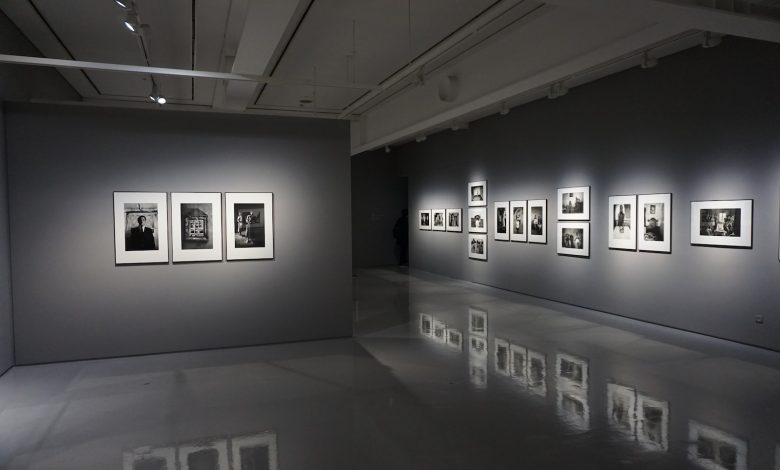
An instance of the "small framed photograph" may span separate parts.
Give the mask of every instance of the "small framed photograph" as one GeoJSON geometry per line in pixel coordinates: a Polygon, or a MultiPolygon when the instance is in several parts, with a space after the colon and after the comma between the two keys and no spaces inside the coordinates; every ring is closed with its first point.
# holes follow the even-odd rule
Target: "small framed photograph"
{"type": "Polygon", "coordinates": [[[221,193],[171,193],[172,226],[172,262],[222,261],[223,257],[222,248],[222,202],[221,193]]]}
{"type": "Polygon", "coordinates": [[[159,193],[149,192],[113,192],[114,206],[115,264],[136,264],[165,263],[169,262],[168,241],[167,195],[163,192],[159,193]]]}
{"type": "Polygon", "coordinates": [[[638,224],[638,249],[642,251],[666,253],[671,253],[672,195],[669,193],[661,194],[639,195],[637,205],[637,214],[642,224],[638,224]]]}
{"type": "Polygon", "coordinates": [[[589,257],[589,248],[590,246],[589,233],[590,224],[586,222],[559,222],[557,233],[557,254],[562,255],[585,257],[589,257]]]}
{"type": "Polygon", "coordinates": [[[453,232],[462,232],[462,209],[458,208],[459,209],[446,209],[446,220],[447,222],[446,231],[453,232]]]}
{"type": "Polygon", "coordinates": [[[691,244],[726,247],[747,248],[752,248],[752,222],[753,200],[698,201],[691,201],[691,244]]]}
{"type": "Polygon", "coordinates": [[[610,213],[608,231],[609,236],[608,245],[610,249],[630,250],[635,252],[636,248],[636,195],[628,195],[626,196],[610,196],[608,205],[610,213]]]}
{"type": "Polygon", "coordinates": [[[480,208],[469,208],[468,211],[468,231],[475,233],[487,233],[487,208],[482,207],[480,208]]]}
{"type": "Polygon", "coordinates": [[[487,261],[487,235],[483,234],[469,234],[469,242],[468,246],[469,250],[469,258],[478,260],[487,261]]]}
{"type": "Polygon", "coordinates": [[[447,332],[447,345],[453,348],[458,350],[462,350],[463,339],[463,335],[461,331],[457,329],[448,328],[446,334],[447,332]]]}
{"type": "Polygon", "coordinates": [[[487,181],[480,181],[478,182],[472,182],[468,183],[468,196],[469,206],[487,206],[487,181]]]}
{"type": "Polygon", "coordinates": [[[432,222],[431,218],[432,212],[431,210],[418,210],[418,228],[421,230],[432,230],[432,222]]]}
{"type": "Polygon", "coordinates": [[[270,259],[274,259],[273,193],[225,193],[226,213],[225,222],[226,226],[225,231],[228,235],[227,246],[227,260],[270,259]]]}
{"type": "Polygon", "coordinates": [[[495,225],[494,227],[496,240],[507,241],[509,240],[508,218],[509,208],[509,202],[495,202],[494,207],[495,225]]]}
{"type": "Polygon", "coordinates": [[[488,328],[488,312],[473,307],[469,307],[469,335],[476,335],[487,336],[488,328]]]}
{"type": "Polygon", "coordinates": [[[581,220],[586,221],[590,219],[590,186],[584,186],[580,187],[576,187],[562,188],[558,189],[558,220],[581,220]]]}
{"type": "Polygon", "coordinates": [[[530,243],[534,243],[547,244],[547,234],[546,230],[547,222],[546,214],[547,208],[547,199],[542,199],[540,200],[528,200],[528,222],[529,226],[528,241],[530,243]]]}
{"type": "Polygon", "coordinates": [[[431,211],[432,213],[432,230],[437,231],[446,231],[445,220],[445,216],[446,212],[445,209],[435,209],[431,211]]]}
{"type": "Polygon", "coordinates": [[[527,242],[527,201],[510,201],[509,205],[510,209],[510,240],[518,242],[527,242]]]}

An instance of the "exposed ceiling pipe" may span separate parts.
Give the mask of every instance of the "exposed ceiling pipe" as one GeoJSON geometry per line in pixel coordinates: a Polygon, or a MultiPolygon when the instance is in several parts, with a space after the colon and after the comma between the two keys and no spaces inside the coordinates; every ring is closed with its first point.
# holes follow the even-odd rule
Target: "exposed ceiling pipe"
{"type": "Polygon", "coordinates": [[[447,38],[408,64],[404,68],[387,78],[377,87],[357,100],[342,111],[339,117],[344,118],[348,117],[361,107],[411,75],[416,73],[428,63],[435,59],[470,36],[500,17],[525,0],[501,0],[470,22],[447,38]]]}
{"type": "Polygon", "coordinates": [[[201,71],[194,70],[140,66],[92,62],[24,56],[0,54],[0,63],[5,63],[34,66],[42,66],[71,69],[94,70],[125,73],[134,73],[193,78],[200,78],[222,80],[248,81],[283,86],[313,86],[320,87],[374,90],[379,87],[372,85],[341,81],[316,81],[309,79],[294,79],[270,77],[259,75],[201,71]]]}

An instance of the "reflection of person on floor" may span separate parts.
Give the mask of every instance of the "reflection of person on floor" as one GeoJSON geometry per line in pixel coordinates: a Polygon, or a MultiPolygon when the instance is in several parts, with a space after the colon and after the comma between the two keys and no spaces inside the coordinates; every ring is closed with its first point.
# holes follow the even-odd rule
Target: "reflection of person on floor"
{"type": "Polygon", "coordinates": [[[140,216],[137,218],[138,226],[131,228],[130,240],[129,241],[128,251],[134,251],[155,250],[157,249],[154,237],[154,229],[146,227],[146,216],[140,216]]]}
{"type": "Polygon", "coordinates": [[[399,266],[404,266],[408,264],[408,210],[404,209],[393,227],[393,236],[396,241],[398,257],[398,262],[399,266]]]}

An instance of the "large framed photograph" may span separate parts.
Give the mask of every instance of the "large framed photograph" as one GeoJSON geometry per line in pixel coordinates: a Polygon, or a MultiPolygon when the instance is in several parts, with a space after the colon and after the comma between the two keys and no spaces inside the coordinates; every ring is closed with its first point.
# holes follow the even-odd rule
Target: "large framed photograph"
{"type": "Polygon", "coordinates": [[[228,236],[227,249],[227,260],[274,259],[273,193],[225,193],[226,213],[226,234],[233,234],[228,236]]]}
{"type": "Polygon", "coordinates": [[[586,221],[590,219],[590,186],[584,186],[580,187],[576,187],[562,188],[558,189],[558,220],[581,220],[586,221]]]}
{"type": "Polygon", "coordinates": [[[445,217],[446,213],[445,209],[434,209],[431,211],[432,215],[431,217],[432,221],[432,230],[437,231],[446,231],[445,221],[445,217]]]}
{"type": "Polygon", "coordinates": [[[167,194],[154,192],[113,192],[114,210],[115,260],[116,265],[125,264],[165,263],[169,262],[168,243],[167,194]]]}
{"type": "Polygon", "coordinates": [[[223,257],[222,248],[222,208],[221,193],[171,193],[172,226],[172,262],[221,261],[223,257]]]}
{"type": "Polygon", "coordinates": [[[547,199],[542,199],[540,200],[528,200],[528,222],[529,226],[528,241],[530,243],[536,243],[547,244],[547,234],[546,230],[547,224],[547,199]]]}
{"type": "Polygon", "coordinates": [[[609,236],[608,245],[610,249],[631,250],[636,250],[636,221],[637,217],[636,204],[637,199],[635,195],[628,195],[626,196],[609,196],[609,214],[610,212],[608,231],[609,236]]]}
{"type": "Polygon", "coordinates": [[[507,241],[509,240],[508,218],[509,208],[509,202],[494,202],[494,214],[495,218],[494,233],[496,240],[507,241]]]}
{"type": "Polygon", "coordinates": [[[585,257],[589,257],[589,252],[590,242],[589,237],[590,227],[589,223],[575,222],[558,222],[557,239],[557,254],[562,255],[585,257]]]}
{"type": "Polygon", "coordinates": [[[469,258],[479,260],[487,261],[487,235],[483,234],[469,234],[469,241],[468,245],[469,251],[469,258]]]}
{"type": "Polygon", "coordinates": [[[475,233],[487,233],[487,209],[483,207],[484,208],[468,208],[468,231],[475,233]]]}
{"type": "Polygon", "coordinates": [[[453,232],[462,232],[462,209],[458,208],[459,209],[446,209],[446,218],[447,222],[446,231],[453,232]]]}
{"type": "Polygon", "coordinates": [[[510,209],[510,241],[527,242],[527,201],[510,201],[509,205],[510,209]]]}
{"type": "Polygon", "coordinates": [[[432,222],[431,218],[432,212],[431,210],[418,210],[418,228],[421,230],[431,230],[432,226],[432,222]]]}
{"type": "Polygon", "coordinates": [[[478,182],[472,182],[468,183],[468,196],[469,206],[487,206],[487,181],[480,181],[478,182]]]}
{"type": "Polygon", "coordinates": [[[643,251],[666,253],[671,253],[672,195],[669,193],[661,194],[639,195],[637,205],[637,216],[641,218],[641,224],[637,223],[638,229],[638,250],[643,251]]]}
{"type": "Polygon", "coordinates": [[[726,200],[722,201],[691,201],[691,244],[727,247],[752,248],[752,222],[753,200],[726,200]]]}

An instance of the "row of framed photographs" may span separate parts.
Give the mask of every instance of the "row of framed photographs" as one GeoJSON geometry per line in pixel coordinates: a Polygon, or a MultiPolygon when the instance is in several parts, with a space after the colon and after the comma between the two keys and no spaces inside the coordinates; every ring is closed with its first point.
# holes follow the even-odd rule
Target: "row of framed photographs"
{"type": "Polygon", "coordinates": [[[432,209],[420,210],[418,213],[418,228],[421,230],[446,231],[453,232],[462,232],[462,209],[459,208],[455,209],[432,209]]]}
{"type": "MultiPolygon", "coordinates": [[[[173,262],[223,261],[223,194],[206,192],[169,193],[161,192],[113,192],[114,210],[115,264],[156,264],[169,262],[169,238],[168,197],[170,193],[171,218],[170,231],[173,262]]],[[[227,260],[270,259],[274,258],[273,193],[224,193],[224,229],[227,260]]]]}

